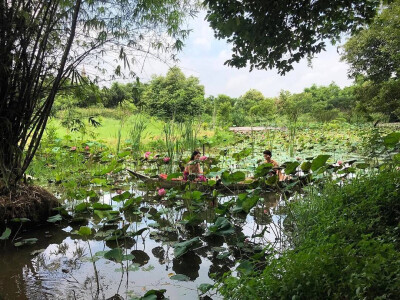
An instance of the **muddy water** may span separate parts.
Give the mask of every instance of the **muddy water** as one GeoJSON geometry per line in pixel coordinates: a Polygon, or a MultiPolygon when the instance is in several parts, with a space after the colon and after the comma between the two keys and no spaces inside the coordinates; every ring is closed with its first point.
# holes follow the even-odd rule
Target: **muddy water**
{"type": "MultiPolygon", "coordinates": [[[[114,241],[104,241],[102,237],[90,238],[87,242],[73,232],[83,225],[91,227],[97,232],[101,231],[104,225],[92,218],[81,224],[73,224],[63,223],[26,231],[17,236],[21,238],[38,238],[38,243],[16,248],[8,240],[6,245],[1,244],[0,269],[0,299],[107,299],[118,294],[123,299],[134,299],[142,297],[150,289],[166,289],[165,297],[172,299],[197,299],[199,295],[198,286],[203,283],[214,283],[209,274],[220,275],[236,266],[239,259],[244,258],[251,248],[271,244],[278,249],[284,241],[280,229],[284,217],[277,213],[280,206],[280,195],[269,194],[263,197],[247,216],[238,216],[234,218],[236,233],[228,237],[216,236],[205,236],[208,226],[212,223],[216,216],[213,208],[206,209],[201,215],[203,222],[195,228],[187,228],[179,223],[186,212],[182,209],[166,208],[158,202],[142,204],[142,215],[137,217],[130,225],[130,231],[136,231],[146,227],[150,228],[140,236],[127,239],[118,243],[114,241]],[[173,243],[190,239],[200,235],[202,246],[185,254],[179,259],[174,258],[173,243]],[[97,253],[118,247],[122,248],[125,253],[134,255],[135,259],[118,263],[106,259],[97,253]],[[161,218],[155,222],[149,213],[151,208],[162,212],[161,218]],[[176,274],[187,275],[187,281],[178,281],[170,278],[176,274]],[[244,245],[238,247],[239,237],[245,235],[244,245]],[[224,259],[217,256],[226,253],[224,259]],[[262,232],[259,237],[251,237],[262,232]]],[[[111,202],[111,195],[105,195],[101,202],[111,204],[117,208],[120,204],[111,202]]],[[[214,290],[210,292],[212,299],[219,299],[214,290]]],[[[228,201],[231,197],[223,197],[220,202],[228,201]]],[[[122,227],[121,223],[109,227],[113,228],[122,227]]]]}

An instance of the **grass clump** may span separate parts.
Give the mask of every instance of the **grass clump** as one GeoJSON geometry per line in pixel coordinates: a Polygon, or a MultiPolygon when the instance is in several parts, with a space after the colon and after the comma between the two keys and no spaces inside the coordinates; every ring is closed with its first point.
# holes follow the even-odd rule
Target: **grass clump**
{"type": "Polygon", "coordinates": [[[289,214],[285,222],[293,229],[292,233],[293,247],[280,255],[272,255],[267,258],[267,266],[261,271],[254,271],[238,278],[230,275],[225,277],[219,288],[220,293],[230,299],[395,299],[400,293],[400,171],[383,171],[377,174],[371,174],[360,177],[345,185],[329,184],[319,193],[315,193],[290,204],[289,214]]]}

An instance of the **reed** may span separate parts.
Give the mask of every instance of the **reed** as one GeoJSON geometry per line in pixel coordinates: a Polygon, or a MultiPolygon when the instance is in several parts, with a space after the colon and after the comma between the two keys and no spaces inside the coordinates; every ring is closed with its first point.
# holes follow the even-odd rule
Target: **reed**
{"type": "Polygon", "coordinates": [[[141,149],[142,144],[142,140],[144,137],[144,132],[146,129],[148,125],[148,123],[145,117],[141,115],[138,114],[133,122],[133,124],[129,132],[129,136],[132,149],[133,153],[139,153],[141,149]]]}

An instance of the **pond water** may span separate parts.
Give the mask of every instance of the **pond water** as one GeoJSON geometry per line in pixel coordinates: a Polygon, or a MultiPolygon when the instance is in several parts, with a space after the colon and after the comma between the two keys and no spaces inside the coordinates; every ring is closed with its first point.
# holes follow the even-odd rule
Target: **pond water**
{"type": "MultiPolygon", "coordinates": [[[[225,272],[236,268],[240,259],[246,259],[269,244],[276,248],[284,247],[285,239],[280,230],[285,216],[280,211],[284,204],[283,195],[272,193],[260,196],[258,203],[248,214],[235,214],[229,219],[234,228],[234,233],[225,235],[208,235],[208,229],[218,217],[211,202],[205,201],[196,209],[196,216],[199,221],[197,226],[185,226],[180,222],[190,214],[181,199],[177,198],[173,204],[149,197],[144,192],[131,188],[130,193],[144,197],[135,211],[126,211],[112,222],[105,222],[93,214],[87,214],[85,218],[76,219],[75,222],[61,222],[48,226],[21,232],[18,239],[35,237],[39,241],[35,244],[16,248],[8,241],[6,245],[1,245],[0,267],[0,299],[107,299],[117,295],[122,299],[140,299],[147,291],[165,289],[165,297],[171,299],[197,299],[201,293],[197,288],[204,283],[214,284],[214,277],[220,276],[225,272]],[[174,244],[189,240],[200,236],[200,244],[177,259],[174,253],[174,244]],[[133,254],[131,258],[120,263],[104,258],[104,252],[119,248],[126,254],[133,254]],[[105,237],[118,228],[124,228],[127,233],[145,229],[140,235],[131,235],[118,240],[105,241],[105,237]],[[80,226],[89,226],[93,233],[87,240],[76,233],[80,226]],[[182,274],[185,281],[174,280],[176,274],[182,274]]],[[[111,205],[114,212],[123,208],[124,202],[116,202],[111,199],[117,194],[105,193],[98,202],[111,205]]],[[[233,196],[220,196],[218,202],[222,204],[231,201],[233,196]]],[[[214,299],[221,299],[212,289],[208,294],[214,299]]]]}

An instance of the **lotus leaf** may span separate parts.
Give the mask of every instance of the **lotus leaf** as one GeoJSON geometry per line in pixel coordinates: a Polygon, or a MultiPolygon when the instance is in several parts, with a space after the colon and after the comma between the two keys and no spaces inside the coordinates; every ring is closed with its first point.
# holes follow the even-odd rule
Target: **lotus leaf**
{"type": "Polygon", "coordinates": [[[56,214],[58,215],[55,215],[51,217],[50,216],[47,220],[47,222],[54,223],[58,221],[61,221],[62,220],[62,216],[60,214],[56,214]]]}
{"type": "Polygon", "coordinates": [[[178,274],[171,276],[170,279],[180,281],[190,281],[190,278],[187,276],[183,274],[178,274]]]}
{"type": "Polygon", "coordinates": [[[27,239],[23,239],[22,241],[14,243],[14,246],[18,247],[26,245],[30,245],[34,244],[39,240],[36,238],[29,238],[27,239]]]}
{"type": "Polygon", "coordinates": [[[203,284],[200,284],[198,288],[202,293],[203,294],[205,293],[214,287],[214,285],[206,283],[201,283],[203,284]]]}
{"type": "Polygon", "coordinates": [[[291,174],[295,173],[297,168],[300,164],[300,163],[296,161],[297,162],[288,162],[286,163],[285,174],[291,174]]]}
{"type": "Polygon", "coordinates": [[[314,172],[318,170],[320,168],[325,165],[326,161],[330,158],[330,155],[318,155],[312,162],[311,166],[311,170],[314,172]]]}
{"type": "Polygon", "coordinates": [[[7,240],[9,237],[11,233],[11,229],[7,227],[0,238],[0,240],[7,240]]]}
{"type": "Polygon", "coordinates": [[[189,251],[202,245],[199,237],[196,237],[190,240],[175,244],[174,247],[174,254],[176,258],[178,258],[189,251]]]}
{"type": "Polygon", "coordinates": [[[209,227],[209,234],[223,235],[227,235],[231,234],[235,232],[234,228],[230,222],[224,217],[218,217],[216,221],[213,225],[209,227]]]}
{"type": "Polygon", "coordinates": [[[132,254],[124,255],[122,250],[120,248],[116,248],[109,251],[104,254],[104,258],[120,263],[123,261],[128,260],[132,260],[134,257],[132,254]]]}

